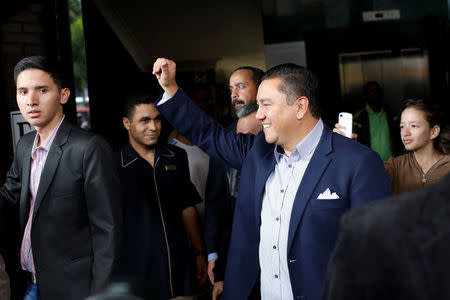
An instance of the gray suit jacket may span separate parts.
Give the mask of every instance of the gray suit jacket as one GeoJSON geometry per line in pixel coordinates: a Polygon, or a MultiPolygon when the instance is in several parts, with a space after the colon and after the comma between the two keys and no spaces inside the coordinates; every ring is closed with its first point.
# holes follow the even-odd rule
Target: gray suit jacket
{"type": "MultiPolygon", "coordinates": [[[[114,164],[112,151],[104,139],[99,136],[75,127],[65,119],[59,129],[50,149],[41,177],[33,214],[31,234],[32,248],[38,285],[42,298],[47,300],[74,299],[78,300],[83,299],[106,284],[118,257],[118,246],[120,241],[122,224],[120,206],[119,180],[114,164]]],[[[29,181],[31,162],[31,151],[35,133],[30,133],[21,138],[17,146],[14,160],[4,185],[0,190],[0,207],[8,203],[20,205],[20,222],[24,230],[30,207],[29,181]]]]}

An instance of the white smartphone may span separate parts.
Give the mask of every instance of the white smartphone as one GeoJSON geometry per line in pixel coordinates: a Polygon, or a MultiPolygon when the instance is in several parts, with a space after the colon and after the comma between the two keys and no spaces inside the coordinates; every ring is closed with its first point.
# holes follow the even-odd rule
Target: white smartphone
{"type": "Polygon", "coordinates": [[[345,112],[340,112],[339,114],[338,123],[342,126],[341,131],[343,131],[344,132],[346,137],[351,138],[352,130],[353,117],[351,113],[345,112]]]}

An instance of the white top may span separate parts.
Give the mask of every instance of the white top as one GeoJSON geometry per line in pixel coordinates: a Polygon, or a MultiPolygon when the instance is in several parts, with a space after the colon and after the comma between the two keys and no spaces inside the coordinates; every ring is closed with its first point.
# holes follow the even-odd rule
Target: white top
{"type": "Polygon", "coordinates": [[[196,205],[199,215],[202,220],[204,216],[204,206],[206,186],[208,177],[209,169],[209,156],[198,147],[194,145],[189,145],[185,144],[178,140],[174,138],[169,143],[185,150],[187,154],[190,175],[191,181],[197,190],[200,196],[201,196],[202,202],[196,205]]]}

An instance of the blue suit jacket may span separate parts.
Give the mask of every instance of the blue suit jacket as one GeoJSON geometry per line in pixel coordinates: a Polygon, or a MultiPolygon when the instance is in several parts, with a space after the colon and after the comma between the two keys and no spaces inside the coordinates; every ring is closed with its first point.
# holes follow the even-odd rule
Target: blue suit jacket
{"type": "MultiPolygon", "coordinates": [[[[292,209],[288,239],[288,264],[294,299],[319,299],[329,259],[338,235],[340,217],[351,208],[391,195],[391,184],[380,157],[373,150],[347,138],[334,133],[325,126],[319,143],[304,174],[296,195],[292,209]],[[327,188],[341,196],[339,200],[317,200],[319,194],[324,192],[327,188]]],[[[172,99],[158,106],[158,109],[178,131],[213,157],[223,160],[231,166],[241,171],[240,186],[234,216],[232,234],[226,269],[223,299],[247,299],[257,281],[260,271],[258,254],[260,238],[261,210],[266,181],[275,168],[274,145],[266,143],[263,131],[256,136],[237,135],[224,129],[194,105],[180,88],[172,99]]]]}

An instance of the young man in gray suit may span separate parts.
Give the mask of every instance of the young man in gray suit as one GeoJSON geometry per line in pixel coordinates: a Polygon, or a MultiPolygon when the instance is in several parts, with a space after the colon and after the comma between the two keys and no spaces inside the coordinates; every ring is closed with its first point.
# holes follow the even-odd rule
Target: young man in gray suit
{"type": "Polygon", "coordinates": [[[106,284],[117,259],[122,223],[121,219],[119,193],[119,181],[114,165],[112,150],[103,138],[74,126],[64,117],[62,105],[68,101],[70,90],[61,78],[59,66],[45,57],[33,56],[22,59],[15,67],[14,74],[17,90],[17,103],[23,116],[37,130],[22,137],[18,142],[14,159],[5,183],[0,190],[0,208],[8,204],[18,204],[20,209],[20,220],[23,230],[23,237],[20,253],[20,262],[23,270],[29,273],[30,283],[24,299],[44,299],[49,300],[72,299],[83,299],[106,284]]]}

